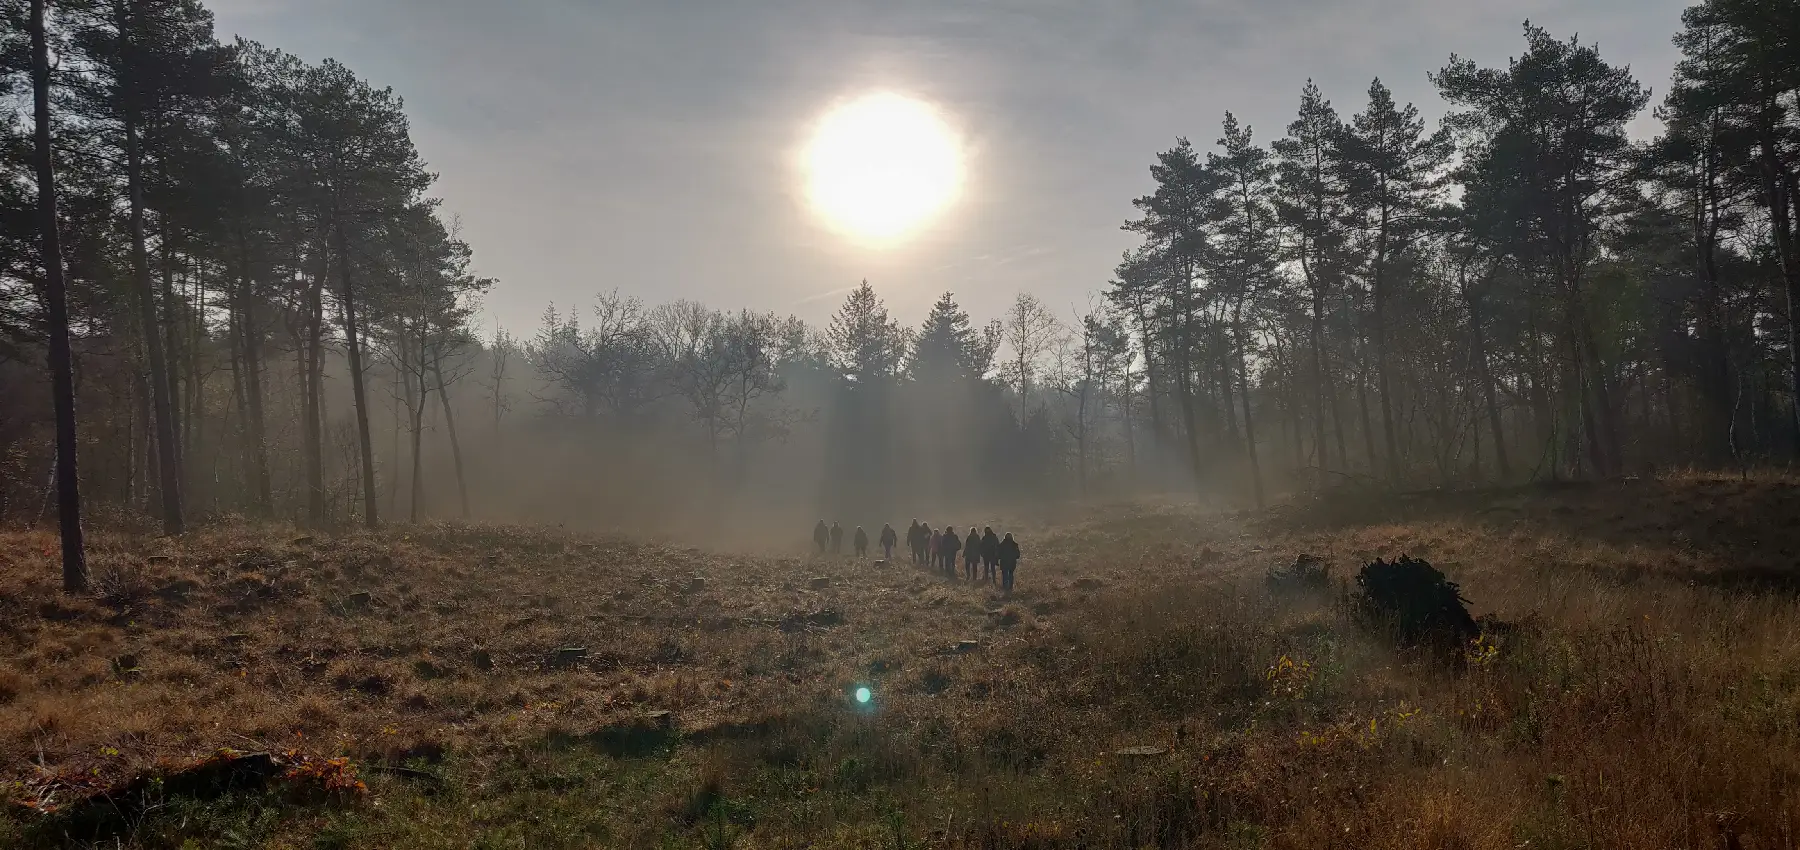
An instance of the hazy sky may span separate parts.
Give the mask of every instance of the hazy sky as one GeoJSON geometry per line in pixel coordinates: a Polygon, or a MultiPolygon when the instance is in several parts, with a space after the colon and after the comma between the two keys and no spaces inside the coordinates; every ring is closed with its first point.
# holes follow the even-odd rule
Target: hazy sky
{"type": "Polygon", "coordinates": [[[1376,75],[1434,119],[1442,112],[1426,77],[1454,53],[1498,65],[1519,50],[1524,19],[1598,44],[1608,60],[1627,64],[1661,96],[1676,54],[1670,43],[1684,0],[624,0],[213,0],[221,39],[237,33],[315,61],[330,56],[405,97],[418,147],[440,178],[436,190],[474,248],[477,272],[501,281],[488,302],[489,319],[529,335],[547,302],[579,306],[615,287],[653,302],[683,297],[827,320],[845,289],[867,276],[903,323],[915,324],[940,292],[950,288],[979,321],[994,316],[1022,288],[1036,292],[1065,316],[1102,285],[1133,238],[1118,227],[1149,187],[1148,162],[1181,135],[1206,148],[1218,138],[1221,113],[1230,108],[1265,141],[1284,132],[1306,79],[1315,78],[1345,117],[1361,108],[1368,83],[1376,75]],[[831,103],[872,90],[898,91],[935,103],[955,122],[971,147],[967,185],[957,206],[905,245],[880,251],[855,246],[819,226],[805,205],[795,157],[809,126],[831,103]]]}

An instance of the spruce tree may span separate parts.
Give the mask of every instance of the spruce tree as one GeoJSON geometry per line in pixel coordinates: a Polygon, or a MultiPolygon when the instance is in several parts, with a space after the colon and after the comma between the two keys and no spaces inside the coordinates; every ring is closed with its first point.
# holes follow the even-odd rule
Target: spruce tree
{"type": "Polygon", "coordinates": [[[898,375],[903,364],[907,345],[907,334],[890,316],[885,306],[865,279],[848,297],[833,319],[827,334],[831,348],[833,365],[843,379],[854,385],[867,387],[877,385],[898,375]]]}

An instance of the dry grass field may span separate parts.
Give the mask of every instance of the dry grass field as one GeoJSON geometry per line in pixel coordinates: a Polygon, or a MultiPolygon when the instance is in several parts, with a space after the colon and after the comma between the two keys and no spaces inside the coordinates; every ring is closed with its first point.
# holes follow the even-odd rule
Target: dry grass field
{"type": "Polygon", "coordinates": [[[173,540],[95,532],[93,597],[60,595],[49,534],[0,531],[0,847],[623,848],[1793,848],[1800,840],[1800,481],[1691,475],[1579,487],[1335,500],[1228,518],[1169,507],[1110,507],[1018,527],[1027,554],[1013,598],[916,569],[779,553],[742,554],[551,530],[440,524],[338,536],[227,522],[173,540]],[[1404,554],[1430,560],[1458,583],[1489,631],[1450,654],[1406,649],[1361,624],[1346,601],[1361,563],[1404,554]],[[1329,589],[1274,588],[1265,574],[1305,553],[1325,559],[1333,573],[1329,589]]]}

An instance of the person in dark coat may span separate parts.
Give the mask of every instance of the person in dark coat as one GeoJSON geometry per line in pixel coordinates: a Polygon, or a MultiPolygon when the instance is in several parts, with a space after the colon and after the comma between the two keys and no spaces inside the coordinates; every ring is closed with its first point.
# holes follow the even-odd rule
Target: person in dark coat
{"type": "Polygon", "coordinates": [[[1021,557],[1020,548],[1011,533],[1007,533],[1004,538],[999,544],[998,555],[1003,591],[1008,593],[1012,591],[1017,564],[1021,557]]]}
{"type": "Polygon", "coordinates": [[[956,572],[956,564],[957,554],[961,548],[961,540],[953,527],[945,529],[941,539],[941,555],[940,568],[947,574],[953,577],[956,572]]]}
{"type": "Polygon", "coordinates": [[[819,554],[824,554],[827,548],[829,539],[829,533],[825,522],[821,519],[816,525],[813,531],[813,538],[819,554]]]}
{"type": "Polygon", "coordinates": [[[981,549],[983,568],[983,580],[993,583],[997,578],[996,573],[1000,540],[991,527],[985,527],[981,542],[981,549]]]}
{"type": "Polygon", "coordinates": [[[915,564],[919,564],[922,560],[923,536],[920,523],[915,518],[912,522],[907,537],[907,544],[911,552],[912,559],[915,564]]]}
{"type": "Polygon", "coordinates": [[[835,555],[841,553],[844,533],[840,525],[834,521],[831,526],[829,532],[831,553],[835,555]]]}
{"type": "Polygon", "coordinates": [[[972,582],[977,580],[977,566],[980,560],[982,544],[981,536],[976,528],[971,527],[963,546],[964,573],[967,580],[972,582]]]}
{"type": "Polygon", "coordinates": [[[885,524],[879,538],[879,542],[884,551],[884,560],[892,561],[893,550],[897,542],[897,534],[889,524],[885,524]]]}
{"type": "Polygon", "coordinates": [[[855,531],[853,538],[853,545],[856,557],[860,559],[866,557],[869,541],[868,536],[862,527],[858,526],[855,531]]]}

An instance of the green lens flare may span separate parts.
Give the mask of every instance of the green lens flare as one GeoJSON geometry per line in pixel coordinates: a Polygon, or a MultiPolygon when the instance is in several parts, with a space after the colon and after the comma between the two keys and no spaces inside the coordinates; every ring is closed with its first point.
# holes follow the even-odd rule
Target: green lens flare
{"type": "Polygon", "coordinates": [[[871,699],[872,695],[870,689],[866,687],[858,687],[855,692],[855,698],[858,703],[867,704],[871,699]]]}

